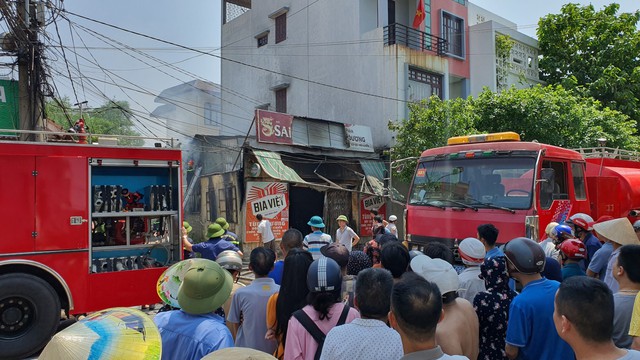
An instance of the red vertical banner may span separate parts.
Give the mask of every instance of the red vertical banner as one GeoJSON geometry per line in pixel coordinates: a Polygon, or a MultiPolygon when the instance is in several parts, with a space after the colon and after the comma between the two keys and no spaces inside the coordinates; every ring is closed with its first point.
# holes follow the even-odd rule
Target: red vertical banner
{"type": "Polygon", "coordinates": [[[372,227],[374,223],[374,217],[369,213],[373,210],[378,211],[378,215],[385,219],[386,217],[386,207],[384,198],[377,196],[369,196],[361,199],[360,204],[360,229],[359,236],[372,236],[372,227]]]}
{"type": "Polygon", "coordinates": [[[288,184],[276,182],[247,182],[247,188],[245,230],[246,231],[245,242],[258,242],[260,239],[257,232],[258,221],[256,215],[261,214],[263,218],[270,221],[273,233],[276,239],[281,239],[283,234],[289,227],[289,203],[288,184]]]}
{"type": "Polygon", "coordinates": [[[413,22],[413,26],[414,28],[419,30],[421,25],[424,21],[426,17],[424,4],[424,0],[418,0],[416,8],[416,11],[413,22]]]}

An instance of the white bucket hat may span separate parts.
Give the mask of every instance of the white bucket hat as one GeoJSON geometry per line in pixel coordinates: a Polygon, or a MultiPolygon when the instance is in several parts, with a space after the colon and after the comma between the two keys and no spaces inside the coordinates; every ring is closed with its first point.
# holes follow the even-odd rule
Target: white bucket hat
{"type": "Polygon", "coordinates": [[[459,279],[457,273],[451,264],[439,258],[432,259],[425,255],[418,255],[411,261],[410,266],[413,271],[427,280],[437,285],[442,295],[459,289],[459,279]]]}
{"type": "Polygon", "coordinates": [[[630,221],[626,218],[620,218],[594,224],[593,229],[600,235],[618,244],[623,245],[640,244],[633,227],[630,221]]]}

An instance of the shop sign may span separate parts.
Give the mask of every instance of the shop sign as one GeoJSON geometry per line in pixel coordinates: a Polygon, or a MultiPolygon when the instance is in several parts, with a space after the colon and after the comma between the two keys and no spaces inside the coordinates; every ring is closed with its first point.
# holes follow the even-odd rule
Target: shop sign
{"type": "Polygon", "coordinates": [[[374,210],[378,211],[378,215],[385,219],[386,217],[386,207],[384,198],[379,196],[369,196],[361,199],[360,210],[360,229],[359,236],[372,236],[372,227],[374,223],[373,215],[369,211],[374,210]]]}
{"type": "Polygon", "coordinates": [[[372,138],[371,131],[370,127],[361,125],[349,124],[344,124],[345,128],[346,142],[350,150],[368,152],[373,152],[373,143],[372,138]]]}
{"type": "Polygon", "coordinates": [[[289,145],[293,144],[292,133],[293,116],[286,114],[261,110],[256,110],[257,127],[257,138],[258,142],[263,143],[288,144],[289,145]]]}
{"type": "MultiPolygon", "coordinates": [[[[0,129],[17,129],[19,120],[18,85],[17,81],[11,80],[0,80],[0,129]]],[[[4,135],[15,135],[15,133],[0,133],[4,135]]]]}
{"type": "Polygon", "coordinates": [[[277,182],[247,182],[246,214],[245,225],[245,242],[256,242],[260,241],[257,231],[258,221],[255,216],[260,214],[271,223],[273,233],[276,239],[281,239],[283,234],[289,227],[289,203],[288,184],[277,182]]]}

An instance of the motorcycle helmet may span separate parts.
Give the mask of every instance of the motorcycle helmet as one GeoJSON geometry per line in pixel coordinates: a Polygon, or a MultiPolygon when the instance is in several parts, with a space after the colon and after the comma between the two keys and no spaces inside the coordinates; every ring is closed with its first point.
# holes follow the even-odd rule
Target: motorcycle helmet
{"type": "Polygon", "coordinates": [[[567,222],[569,224],[571,224],[584,230],[589,231],[593,230],[592,226],[594,222],[593,218],[587,214],[583,213],[576,213],[571,216],[567,222]]]}
{"type": "Polygon", "coordinates": [[[576,260],[584,259],[586,256],[586,248],[582,241],[575,239],[566,239],[559,247],[559,249],[563,255],[565,257],[569,259],[576,260]]]}
{"type": "Polygon", "coordinates": [[[340,292],[342,282],[341,269],[337,262],[330,258],[322,256],[322,257],[313,261],[308,270],[307,275],[307,284],[309,291],[313,293],[322,292],[334,292],[332,291],[340,292]]]}
{"type": "Polygon", "coordinates": [[[559,244],[563,242],[564,240],[574,238],[574,236],[573,229],[569,226],[565,224],[560,224],[555,227],[551,232],[551,237],[555,239],[554,243],[558,245],[559,244]]]}
{"type": "Polygon", "coordinates": [[[504,252],[507,260],[519,273],[528,275],[542,272],[544,268],[546,260],[544,250],[534,241],[528,238],[522,237],[511,239],[504,247],[504,252]]]}
{"type": "Polygon", "coordinates": [[[221,267],[227,270],[231,270],[240,271],[242,268],[242,258],[236,251],[228,250],[223,251],[217,256],[216,261],[221,267]]]}

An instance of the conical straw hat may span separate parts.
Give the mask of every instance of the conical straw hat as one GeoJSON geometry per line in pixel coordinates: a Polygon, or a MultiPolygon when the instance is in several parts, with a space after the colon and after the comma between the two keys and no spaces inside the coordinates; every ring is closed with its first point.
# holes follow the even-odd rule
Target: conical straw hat
{"type": "Polygon", "coordinates": [[[626,218],[620,218],[594,224],[593,229],[599,234],[613,242],[621,245],[640,244],[640,242],[637,237],[630,221],[626,218]]]}
{"type": "Polygon", "coordinates": [[[158,329],[148,315],[138,310],[130,308],[111,308],[94,313],[63,330],[54,336],[44,349],[39,358],[43,360],[56,360],[63,359],[67,360],[94,359],[121,359],[160,360],[162,343],[158,329]]]}

